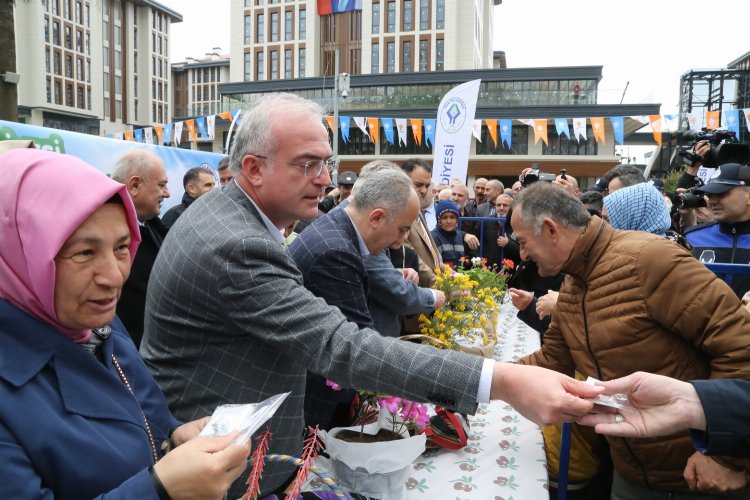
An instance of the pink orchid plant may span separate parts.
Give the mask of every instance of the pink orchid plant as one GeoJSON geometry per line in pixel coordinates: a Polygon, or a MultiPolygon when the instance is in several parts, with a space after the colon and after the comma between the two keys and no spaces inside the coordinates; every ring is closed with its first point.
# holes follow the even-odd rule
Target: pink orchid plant
{"type": "MultiPolygon", "coordinates": [[[[358,403],[354,420],[356,424],[364,427],[373,417],[377,421],[377,409],[373,414],[373,409],[382,408],[390,413],[391,431],[400,435],[405,426],[411,433],[417,434],[430,422],[430,416],[426,406],[420,403],[397,397],[386,396],[367,391],[358,391],[358,403]]],[[[331,380],[326,380],[326,385],[335,391],[339,391],[343,388],[331,380]]]]}

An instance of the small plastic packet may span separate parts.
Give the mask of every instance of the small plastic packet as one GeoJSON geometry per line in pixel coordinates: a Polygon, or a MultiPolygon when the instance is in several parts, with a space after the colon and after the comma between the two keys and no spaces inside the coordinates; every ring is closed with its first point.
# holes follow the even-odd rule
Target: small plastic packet
{"type": "Polygon", "coordinates": [[[232,441],[232,445],[241,445],[247,442],[252,435],[267,421],[272,417],[282,403],[290,393],[290,392],[275,395],[259,403],[247,404],[233,404],[221,405],[216,408],[209,421],[199,435],[206,437],[212,437],[225,436],[236,429],[241,433],[232,441]]]}
{"type": "MultiPolygon", "coordinates": [[[[626,394],[619,393],[610,395],[601,394],[592,399],[595,404],[605,406],[611,407],[623,410],[629,410],[630,406],[628,398],[626,394]]],[[[585,382],[591,385],[594,385],[599,380],[593,377],[588,377],[585,382]]]]}

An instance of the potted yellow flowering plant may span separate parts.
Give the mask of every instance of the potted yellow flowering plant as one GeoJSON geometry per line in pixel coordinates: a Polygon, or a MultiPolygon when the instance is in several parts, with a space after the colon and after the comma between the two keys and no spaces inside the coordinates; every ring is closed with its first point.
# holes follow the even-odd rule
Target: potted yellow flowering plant
{"type": "Polygon", "coordinates": [[[441,348],[458,349],[492,358],[496,341],[497,316],[499,304],[506,294],[509,272],[513,267],[513,261],[505,260],[501,269],[487,267],[485,258],[461,259],[461,265],[455,270],[447,266],[435,270],[436,276],[434,288],[443,291],[447,296],[446,306],[436,310],[431,317],[420,315],[420,329],[421,335],[408,337],[417,338],[441,348]]]}

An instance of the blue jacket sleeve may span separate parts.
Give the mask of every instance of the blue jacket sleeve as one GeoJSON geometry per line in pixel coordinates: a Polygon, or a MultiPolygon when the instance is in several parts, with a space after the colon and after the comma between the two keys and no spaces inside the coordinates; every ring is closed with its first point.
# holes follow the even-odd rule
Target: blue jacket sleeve
{"type": "Polygon", "coordinates": [[[750,381],[726,379],[720,380],[699,380],[691,381],[696,390],[701,401],[706,419],[706,432],[692,430],[691,435],[693,443],[697,450],[709,455],[720,455],[750,458],[750,423],[748,419],[748,408],[750,408],[750,381]]]}
{"type": "MultiPolygon", "coordinates": [[[[28,456],[5,426],[0,423],[0,464],[2,464],[3,479],[0,483],[0,498],[30,498],[51,499],[55,498],[54,492],[43,485],[42,480],[28,456]]],[[[96,497],[103,500],[131,499],[136,498],[147,500],[158,500],[158,496],[155,491],[148,474],[148,470],[145,468],[112,490],[96,497]]],[[[100,473],[106,474],[106,470],[100,473]]]]}
{"type": "Polygon", "coordinates": [[[435,302],[433,293],[430,289],[421,287],[405,279],[400,271],[395,268],[386,254],[382,252],[368,256],[364,261],[370,286],[371,298],[393,313],[400,316],[430,312],[434,310],[435,302]]]}

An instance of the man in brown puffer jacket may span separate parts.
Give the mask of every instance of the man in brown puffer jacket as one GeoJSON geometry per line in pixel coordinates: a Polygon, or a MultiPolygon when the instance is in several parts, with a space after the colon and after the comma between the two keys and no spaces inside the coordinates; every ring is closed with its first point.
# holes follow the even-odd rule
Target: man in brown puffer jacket
{"type": "MultiPolygon", "coordinates": [[[[750,316],[731,289],[681,247],[666,239],[646,233],[614,230],[599,217],[591,216],[577,199],[548,183],[538,183],[521,192],[514,204],[512,222],[523,260],[532,259],[537,263],[540,275],[545,276],[567,273],[549,329],[545,332],[543,348],[519,361],[556,370],[571,375],[575,368],[584,375],[607,381],[639,371],[646,371],[684,380],[715,378],[750,379],[750,316]]],[[[750,467],[750,461],[717,457],[706,457],[694,451],[687,431],[664,438],[648,439],[608,438],[615,471],[612,499],[682,498],[693,487],[705,494],[688,498],[715,498],[716,493],[736,492],[730,498],[747,498],[745,471],[750,467]]]]}

